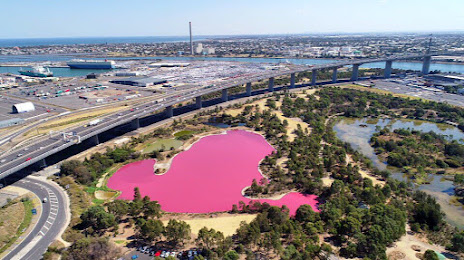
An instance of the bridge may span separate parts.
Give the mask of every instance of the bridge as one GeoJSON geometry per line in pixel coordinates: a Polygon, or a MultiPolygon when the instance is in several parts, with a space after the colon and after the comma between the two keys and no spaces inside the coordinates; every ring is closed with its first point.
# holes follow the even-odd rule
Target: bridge
{"type": "Polygon", "coordinates": [[[347,66],[352,66],[351,81],[358,80],[359,67],[363,64],[381,62],[385,62],[384,77],[389,79],[391,76],[393,62],[400,60],[423,59],[422,74],[428,74],[430,69],[431,57],[440,55],[463,55],[454,52],[450,53],[441,53],[430,53],[419,55],[415,54],[411,55],[398,55],[379,58],[342,61],[326,64],[313,66],[301,65],[285,71],[270,71],[257,75],[238,78],[223,82],[219,84],[187,89],[168,94],[158,101],[151,101],[137,106],[125,111],[113,114],[100,118],[100,122],[96,125],[82,126],[75,127],[66,131],[79,138],[73,140],[57,134],[52,134],[25,147],[14,150],[6,154],[0,155],[0,179],[4,178],[29,166],[34,165],[38,165],[47,166],[46,158],[52,155],[59,153],[68,148],[84,141],[89,142],[94,145],[99,144],[99,135],[105,132],[127,124],[134,130],[140,127],[140,119],[145,118],[151,115],[156,111],[165,110],[167,117],[173,117],[173,108],[176,104],[194,99],[196,108],[202,108],[202,96],[216,92],[222,92],[221,100],[225,102],[229,99],[228,88],[246,85],[246,89],[245,96],[251,96],[252,92],[252,83],[265,80],[268,80],[268,91],[272,92],[274,89],[274,79],[278,77],[286,77],[290,76],[290,88],[294,88],[296,75],[298,73],[312,72],[311,85],[316,85],[317,77],[317,72],[323,70],[333,70],[332,83],[337,83],[337,70],[342,67],[347,66]]]}

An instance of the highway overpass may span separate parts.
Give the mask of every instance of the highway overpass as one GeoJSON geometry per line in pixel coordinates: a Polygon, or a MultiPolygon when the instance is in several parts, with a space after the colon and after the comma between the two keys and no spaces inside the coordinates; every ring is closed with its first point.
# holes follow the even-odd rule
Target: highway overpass
{"type": "Polygon", "coordinates": [[[137,106],[122,112],[116,113],[100,118],[102,120],[98,124],[91,126],[80,126],[67,130],[73,135],[69,136],[51,135],[32,144],[10,152],[6,154],[0,155],[0,178],[4,178],[14,173],[34,164],[39,164],[46,165],[45,159],[50,156],[60,152],[78,143],[88,140],[95,145],[99,143],[99,134],[115,128],[121,126],[129,124],[135,131],[140,125],[140,119],[150,116],[156,111],[165,110],[168,117],[173,117],[173,108],[176,104],[195,99],[197,109],[202,107],[202,96],[216,92],[222,92],[222,101],[228,101],[228,89],[234,87],[246,85],[246,96],[251,96],[251,83],[264,80],[268,81],[268,91],[274,91],[274,78],[285,76],[290,76],[290,88],[295,87],[295,74],[311,71],[312,75],[311,85],[315,85],[317,78],[317,72],[321,70],[333,70],[332,83],[337,82],[337,70],[342,67],[347,66],[353,66],[351,78],[352,81],[358,80],[358,76],[359,66],[366,63],[385,62],[384,78],[389,78],[391,75],[392,63],[398,60],[423,59],[422,73],[428,75],[432,56],[451,54],[452,53],[429,53],[424,55],[399,55],[380,58],[357,60],[341,61],[328,64],[312,66],[296,66],[292,69],[284,71],[268,71],[258,75],[244,77],[226,81],[220,84],[212,85],[196,88],[186,89],[166,95],[161,100],[148,102],[137,106]]]}

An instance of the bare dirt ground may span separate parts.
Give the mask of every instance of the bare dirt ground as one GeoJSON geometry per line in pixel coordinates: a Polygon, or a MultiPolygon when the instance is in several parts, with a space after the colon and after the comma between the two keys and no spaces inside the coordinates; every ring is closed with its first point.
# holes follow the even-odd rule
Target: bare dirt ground
{"type": "Polygon", "coordinates": [[[407,233],[398,241],[393,244],[393,246],[389,247],[386,252],[389,259],[393,259],[397,260],[404,259],[410,260],[417,259],[421,259],[417,257],[418,253],[422,254],[429,249],[441,253],[445,253],[446,256],[447,252],[444,247],[428,243],[426,239],[415,234],[410,229],[409,225],[407,225],[406,228],[407,233]],[[405,256],[402,259],[401,256],[405,256]]]}

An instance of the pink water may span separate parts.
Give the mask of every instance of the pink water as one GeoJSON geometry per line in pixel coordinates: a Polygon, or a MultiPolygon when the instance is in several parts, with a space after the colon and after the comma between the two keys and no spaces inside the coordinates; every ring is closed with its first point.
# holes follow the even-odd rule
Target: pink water
{"type": "MultiPolygon", "coordinates": [[[[241,192],[243,188],[251,185],[253,179],[259,180],[263,177],[258,170],[259,162],[267,155],[271,154],[275,149],[260,135],[242,130],[232,130],[224,134],[205,137],[194,144],[189,150],[181,152],[173,159],[170,169],[163,175],[157,175],[153,173],[154,160],[147,160],[131,163],[118,170],[108,181],[108,187],[122,192],[119,198],[124,199],[133,199],[134,187],[139,187],[142,196],[148,195],[152,200],[157,200],[164,211],[183,213],[206,213],[232,210],[232,205],[242,201],[248,204],[251,200],[242,196],[241,192]]],[[[272,205],[279,206],[286,205],[290,210],[292,216],[301,204],[309,204],[317,212],[317,195],[305,195],[294,192],[286,195],[279,200],[259,199],[261,203],[266,202],[272,205]]]]}

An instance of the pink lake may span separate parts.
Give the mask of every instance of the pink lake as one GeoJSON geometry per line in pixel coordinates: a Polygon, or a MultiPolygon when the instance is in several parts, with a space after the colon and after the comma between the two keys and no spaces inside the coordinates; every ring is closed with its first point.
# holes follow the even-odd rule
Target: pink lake
{"type": "Polygon", "coordinates": [[[259,163],[264,157],[272,153],[274,149],[261,135],[243,130],[230,130],[225,134],[213,135],[202,138],[191,146],[191,148],[178,154],[173,160],[170,168],[164,175],[157,175],[153,173],[154,160],[145,160],[125,165],[114,174],[108,181],[108,188],[121,191],[120,199],[133,199],[134,187],[139,187],[142,197],[147,195],[153,200],[158,201],[164,211],[182,213],[206,213],[228,211],[232,209],[232,205],[242,201],[247,204],[251,201],[267,202],[271,205],[278,206],[286,205],[290,209],[290,214],[294,215],[298,207],[303,204],[309,204],[317,212],[317,195],[305,195],[296,192],[290,193],[278,200],[263,199],[251,200],[243,196],[241,192],[244,188],[251,185],[253,179],[259,180],[263,178],[258,169],[259,163]]]}

